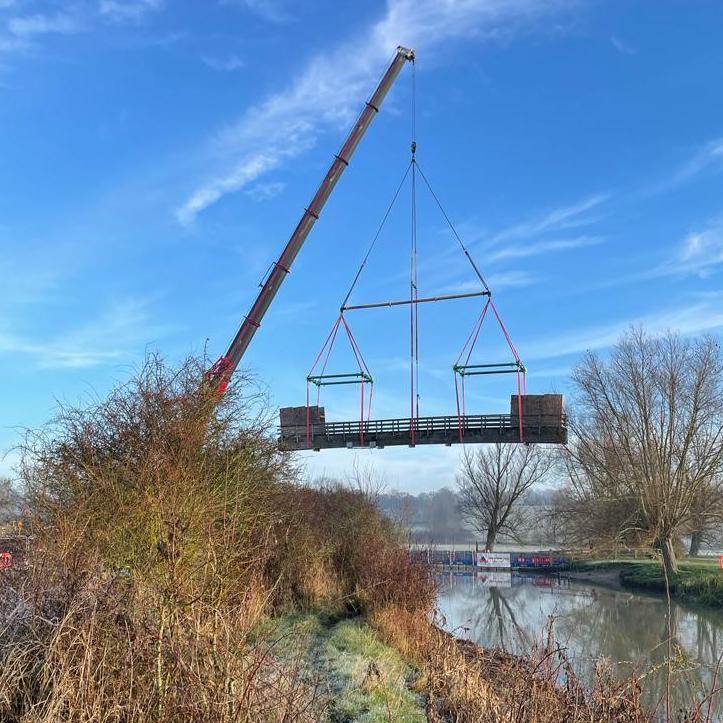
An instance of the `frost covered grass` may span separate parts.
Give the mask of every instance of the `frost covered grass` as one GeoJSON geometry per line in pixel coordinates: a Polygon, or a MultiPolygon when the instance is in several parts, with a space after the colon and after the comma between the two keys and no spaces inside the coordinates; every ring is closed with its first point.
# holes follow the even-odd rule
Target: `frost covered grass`
{"type": "Polygon", "coordinates": [[[330,719],[350,719],[361,721],[403,721],[411,723],[425,721],[423,698],[408,688],[414,677],[414,673],[397,652],[382,642],[371,628],[357,620],[343,622],[335,626],[324,646],[327,659],[336,669],[335,683],[341,693],[332,707],[330,719]]]}
{"type": "Polygon", "coordinates": [[[308,685],[316,686],[324,706],[323,721],[330,723],[342,722],[371,723],[390,721],[405,723],[424,723],[427,719],[425,713],[425,701],[419,693],[413,691],[415,672],[402,658],[398,652],[381,641],[377,633],[361,618],[338,620],[311,614],[287,616],[267,622],[259,632],[270,644],[275,645],[282,660],[291,660],[297,653],[299,644],[304,648],[300,657],[302,677],[308,685]]]}

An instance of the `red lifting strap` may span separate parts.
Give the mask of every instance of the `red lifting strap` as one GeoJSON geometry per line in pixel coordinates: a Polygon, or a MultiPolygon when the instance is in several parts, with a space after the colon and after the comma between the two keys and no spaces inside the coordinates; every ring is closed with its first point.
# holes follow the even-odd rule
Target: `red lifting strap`
{"type": "Polygon", "coordinates": [[[490,295],[487,300],[468,337],[455,363],[455,391],[458,421],[458,426],[460,442],[464,444],[464,419],[466,415],[465,386],[465,374],[460,372],[461,382],[457,378],[457,368],[464,356],[464,367],[468,364],[480,334],[481,328],[490,306],[501,329],[517,365],[516,375],[517,379],[518,427],[520,442],[524,442],[523,397],[527,395],[526,386],[526,373],[521,359],[506,327],[490,295]]]}
{"type": "MultiPolygon", "coordinates": [[[[372,377],[356,340],[343,312],[341,312],[332,327],[307,376],[306,413],[306,432],[307,448],[311,448],[312,439],[311,428],[310,379],[323,357],[320,373],[315,378],[320,381],[324,377],[340,328],[344,329],[360,372],[359,379],[361,388],[360,443],[363,447],[364,441],[365,406],[365,383],[370,385],[366,419],[370,419],[373,393],[373,381],[369,381],[372,377]]],[[[317,383],[316,404],[318,407],[320,402],[321,383],[317,383]]]]}

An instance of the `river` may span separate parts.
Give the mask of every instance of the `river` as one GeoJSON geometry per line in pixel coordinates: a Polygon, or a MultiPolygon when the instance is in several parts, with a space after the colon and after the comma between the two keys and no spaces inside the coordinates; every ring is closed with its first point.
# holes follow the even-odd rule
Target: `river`
{"type": "MultiPolygon", "coordinates": [[[[644,701],[663,717],[666,684],[665,662],[668,646],[667,602],[660,596],[540,575],[500,573],[446,573],[440,576],[441,583],[438,606],[449,631],[488,647],[497,646],[514,653],[527,653],[536,645],[542,645],[550,616],[554,618],[555,639],[564,647],[577,673],[587,684],[591,681],[595,663],[602,659],[610,662],[617,675],[627,675],[634,669],[642,678],[644,701]]],[[[674,670],[672,688],[672,705],[674,710],[691,707],[710,686],[718,658],[723,652],[723,611],[672,602],[672,614],[674,670]]],[[[723,693],[715,696],[713,721],[723,721],[723,693]]]]}

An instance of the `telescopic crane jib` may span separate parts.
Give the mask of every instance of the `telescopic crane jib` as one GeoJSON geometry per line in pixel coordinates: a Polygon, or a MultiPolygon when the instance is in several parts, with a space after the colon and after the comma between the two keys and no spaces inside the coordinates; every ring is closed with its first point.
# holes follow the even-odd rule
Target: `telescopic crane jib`
{"type": "Polygon", "coordinates": [[[366,104],[310,203],[306,209],[279,258],[274,264],[254,303],[225,354],[218,359],[206,374],[206,379],[222,394],[226,389],[233,374],[281,285],[288,274],[297,255],[319,216],[325,204],[367,129],[378,112],[383,101],[406,61],[414,62],[415,56],[413,50],[399,46],[391,63],[376,89],[366,104]]]}

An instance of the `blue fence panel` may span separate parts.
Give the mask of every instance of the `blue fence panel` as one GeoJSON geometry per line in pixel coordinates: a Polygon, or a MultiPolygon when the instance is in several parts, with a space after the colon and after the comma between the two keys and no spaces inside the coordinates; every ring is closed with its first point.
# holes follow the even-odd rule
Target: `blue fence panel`
{"type": "Polygon", "coordinates": [[[454,564],[471,566],[474,565],[474,555],[473,551],[469,550],[465,550],[461,551],[454,551],[454,564]]]}
{"type": "Polygon", "coordinates": [[[447,565],[451,564],[451,552],[444,550],[430,550],[430,562],[436,564],[440,564],[447,565]]]}

